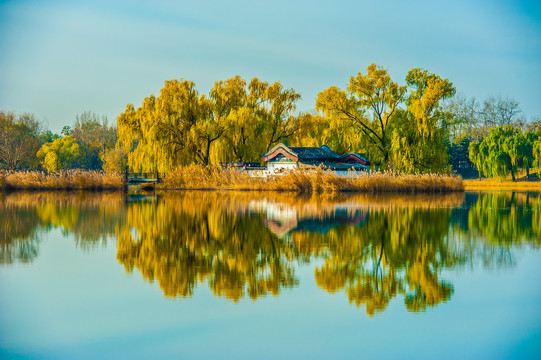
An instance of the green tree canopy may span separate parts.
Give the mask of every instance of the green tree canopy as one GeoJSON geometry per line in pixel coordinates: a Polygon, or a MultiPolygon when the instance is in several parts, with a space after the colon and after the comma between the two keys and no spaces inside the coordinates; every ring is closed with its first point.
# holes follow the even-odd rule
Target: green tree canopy
{"type": "Polygon", "coordinates": [[[510,125],[505,125],[491,129],[489,135],[482,142],[472,142],[469,147],[470,158],[482,174],[489,177],[499,177],[503,178],[510,174],[514,182],[518,168],[524,168],[529,176],[529,169],[536,164],[536,142],[539,138],[539,134],[531,133],[522,134],[520,130],[510,125]]]}

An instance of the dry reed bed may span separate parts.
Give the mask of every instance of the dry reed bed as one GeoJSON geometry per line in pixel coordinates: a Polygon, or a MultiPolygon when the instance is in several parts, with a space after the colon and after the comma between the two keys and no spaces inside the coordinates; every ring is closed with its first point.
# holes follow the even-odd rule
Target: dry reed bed
{"type": "MultiPolygon", "coordinates": [[[[428,174],[416,175],[398,175],[378,172],[346,176],[339,176],[332,172],[327,172],[322,168],[307,170],[301,169],[288,172],[282,175],[264,178],[252,177],[247,173],[234,168],[207,167],[194,165],[181,167],[170,173],[158,187],[162,189],[201,190],[245,190],[268,191],[290,191],[303,193],[342,192],[367,192],[371,193],[388,192],[415,193],[434,193],[464,191],[462,178],[455,176],[428,174]]],[[[0,189],[11,190],[113,190],[122,188],[122,174],[97,171],[70,170],[56,173],[50,173],[35,171],[11,172],[0,171],[0,189]]]]}
{"type": "Polygon", "coordinates": [[[287,172],[282,175],[264,178],[251,177],[246,173],[233,168],[205,167],[193,165],[179,168],[168,175],[159,187],[163,189],[200,190],[206,189],[211,190],[251,190],[290,191],[310,193],[315,192],[334,192],[343,191],[376,193],[381,192],[432,193],[464,191],[461,177],[445,175],[428,174],[416,175],[397,175],[390,173],[383,173],[379,172],[345,176],[339,176],[332,172],[327,172],[322,168],[307,170],[301,169],[287,172]]]}
{"type": "Polygon", "coordinates": [[[464,180],[464,186],[465,190],[516,190],[520,191],[521,190],[525,191],[529,190],[534,191],[541,191],[541,181],[519,181],[515,182],[509,181],[504,181],[488,179],[481,180],[477,179],[475,180],[464,180]]]}
{"type": "Polygon", "coordinates": [[[0,189],[9,190],[113,190],[122,188],[122,175],[117,173],[107,173],[100,171],[69,170],[55,173],[49,173],[38,171],[20,171],[14,172],[0,171],[0,189]]]}

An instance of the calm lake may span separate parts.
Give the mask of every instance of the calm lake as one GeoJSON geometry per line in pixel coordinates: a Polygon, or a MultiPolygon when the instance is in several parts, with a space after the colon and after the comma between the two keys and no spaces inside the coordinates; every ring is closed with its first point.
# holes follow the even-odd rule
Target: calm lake
{"type": "Polygon", "coordinates": [[[285,193],[227,192],[172,192],[123,197],[120,193],[17,193],[0,195],[0,359],[19,358],[89,359],[106,358],[230,358],[241,359],[278,358],[532,358],[541,359],[541,193],[493,192],[440,195],[326,195],[303,196],[285,193]]]}

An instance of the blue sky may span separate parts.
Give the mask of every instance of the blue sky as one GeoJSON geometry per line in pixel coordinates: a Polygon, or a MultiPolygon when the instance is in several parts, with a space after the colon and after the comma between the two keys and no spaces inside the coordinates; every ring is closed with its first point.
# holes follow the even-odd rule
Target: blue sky
{"type": "Polygon", "coordinates": [[[0,1],[0,111],[34,112],[55,131],[73,123],[76,115],[88,110],[105,115],[113,122],[129,102],[139,106],[145,96],[158,93],[165,80],[182,78],[194,81],[200,92],[206,93],[216,80],[223,80],[238,74],[247,79],[254,77],[270,82],[279,81],[287,88],[293,88],[302,95],[298,111],[313,110],[317,93],[332,85],[345,86],[350,77],[374,62],[388,68],[395,81],[403,84],[407,71],[415,66],[425,68],[451,80],[459,92],[482,100],[491,95],[509,96],[519,101],[527,117],[541,114],[541,4],[537,1],[328,1],[57,1],[0,1]]]}

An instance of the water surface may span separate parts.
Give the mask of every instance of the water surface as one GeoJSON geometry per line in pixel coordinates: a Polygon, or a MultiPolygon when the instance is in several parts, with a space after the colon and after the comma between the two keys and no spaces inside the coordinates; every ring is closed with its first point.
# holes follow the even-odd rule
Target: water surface
{"type": "Polygon", "coordinates": [[[172,356],[187,358],[434,358],[541,358],[541,252],[541,197],[539,193],[494,192],[441,195],[321,195],[309,196],[269,193],[173,192],[125,197],[117,193],[17,193],[0,196],[0,358],[140,358],[172,356]]]}

